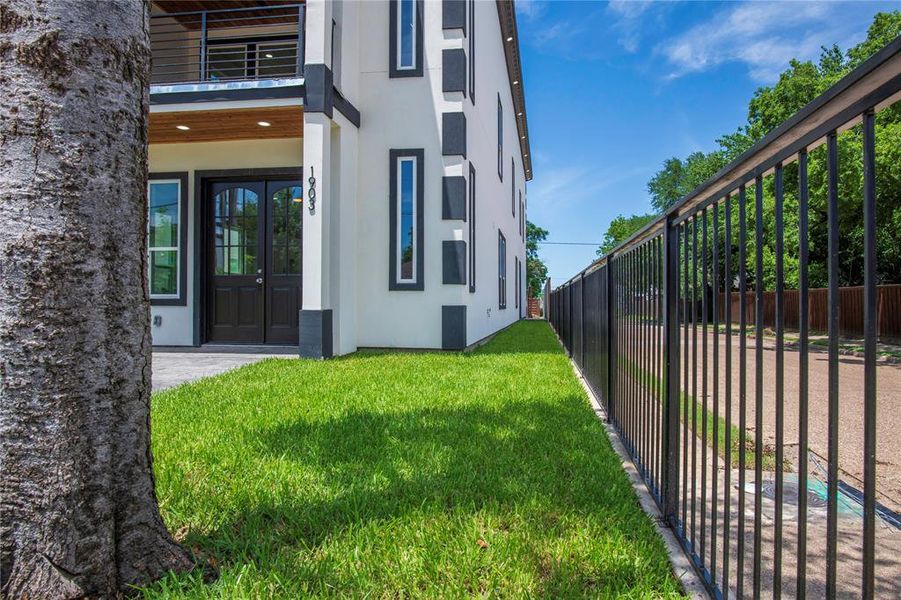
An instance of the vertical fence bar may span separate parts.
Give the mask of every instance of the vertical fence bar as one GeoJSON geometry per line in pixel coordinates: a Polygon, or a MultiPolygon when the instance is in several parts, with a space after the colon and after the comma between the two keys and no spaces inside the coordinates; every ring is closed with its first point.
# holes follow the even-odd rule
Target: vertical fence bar
{"type": "Polygon", "coordinates": [[[775,170],[775,317],[776,324],[775,409],[776,444],[775,453],[776,466],[774,532],[773,577],[773,596],[777,600],[781,597],[782,563],[783,476],[784,441],[783,436],[784,422],[784,275],[783,178],[783,166],[777,163],[775,170]]]}
{"type": "Polygon", "coordinates": [[[643,264],[642,307],[642,334],[643,344],[642,353],[644,369],[642,376],[644,405],[643,406],[644,444],[645,459],[643,462],[647,480],[652,482],[651,469],[651,421],[650,400],[651,384],[650,351],[650,330],[648,320],[649,286],[650,268],[650,242],[646,242],[643,246],[643,264]]]}
{"type": "Polygon", "coordinates": [[[700,543],[700,564],[704,567],[706,559],[706,532],[707,496],[707,450],[708,438],[707,434],[708,416],[708,403],[707,399],[708,385],[707,377],[708,373],[708,344],[707,340],[708,328],[707,302],[708,278],[708,212],[706,208],[702,212],[702,254],[701,267],[702,271],[701,298],[702,326],[702,359],[701,376],[702,380],[701,391],[702,408],[701,413],[701,462],[700,543]]]}
{"type": "MultiPolygon", "coordinates": [[[[296,59],[296,70],[298,75],[300,76],[304,75],[305,56],[305,4],[298,7],[298,23],[296,59]]],[[[329,66],[334,70],[336,68],[334,64],[329,66]]]]}
{"type": "Polygon", "coordinates": [[[613,291],[615,283],[613,262],[615,255],[609,254],[607,260],[605,271],[606,307],[607,338],[606,342],[607,352],[606,356],[607,366],[607,395],[606,400],[608,420],[612,423],[614,418],[612,397],[615,383],[615,347],[616,337],[614,311],[615,305],[613,291]]]}
{"type": "Polygon", "coordinates": [[[798,504],[797,563],[797,574],[796,597],[800,600],[806,599],[807,541],[808,443],[808,265],[809,256],[808,235],[808,197],[807,150],[799,152],[799,204],[798,208],[799,220],[799,270],[798,277],[799,299],[799,413],[798,504]]]}
{"type": "Polygon", "coordinates": [[[863,153],[864,183],[863,187],[864,241],[864,348],[865,355],[864,376],[864,504],[863,527],[863,569],[862,594],[865,599],[874,598],[876,459],[876,332],[877,310],[876,285],[876,239],[875,204],[876,200],[875,123],[874,111],[870,109],[863,114],[863,153]]]}
{"type": "Polygon", "coordinates": [[[697,365],[698,361],[697,352],[698,342],[697,333],[697,302],[698,274],[698,217],[696,214],[692,221],[692,250],[691,273],[691,297],[692,347],[692,360],[691,364],[692,378],[691,393],[689,403],[691,407],[691,487],[691,545],[692,551],[696,551],[696,521],[697,477],[697,446],[698,442],[697,427],[697,403],[698,372],[697,365]]]}
{"type": "Polygon", "coordinates": [[[712,437],[713,441],[712,466],[713,475],[712,486],[712,494],[713,502],[711,516],[710,568],[712,583],[716,584],[717,548],[718,497],[719,422],[720,418],[719,403],[719,357],[720,353],[719,344],[719,288],[720,284],[719,273],[719,203],[713,203],[713,214],[712,276],[713,284],[712,294],[713,336],[713,405],[712,413],[713,425],[712,437]]]}
{"type": "Polygon", "coordinates": [[[664,313],[663,301],[664,297],[664,277],[663,244],[664,238],[661,236],[657,238],[655,246],[656,258],[656,355],[657,363],[655,372],[657,376],[657,426],[659,439],[656,452],[657,458],[657,475],[658,485],[662,491],[663,485],[663,458],[664,446],[662,442],[663,436],[663,431],[665,427],[663,406],[665,394],[665,383],[663,353],[664,344],[663,337],[665,332],[663,323],[664,313]]]}
{"type": "Polygon", "coordinates": [[[755,465],[753,575],[753,590],[754,598],[761,598],[762,546],[762,470],[763,440],[763,336],[764,332],[763,247],[763,179],[759,174],[755,180],[755,465]]]}
{"type": "Polygon", "coordinates": [[[725,329],[725,383],[724,390],[726,423],[725,421],[724,442],[725,449],[724,468],[723,565],[722,590],[726,598],[729,594],[729,581],[730,575],[729,564],[731,553],[730,531],[731,519],[731,482],[732,460],[731,435],[732,413],[732,347],[731,343],[732,325],[731,315],[732,309],[732,275],[731,266],[732,244],[731,213],[732,198],[727,195],[725,200],[724,223],[724,287],[725,309],[724,313],[725,329]]]}
{"type": "Polygon", "coordinates": [[[687,399],[689,382],[689,329],[688,325],[689,305],[689,231],[690,221],[685,221],[682,231],[683,243],[683,311],[681,329],[683,340],[684,353],[682,357],[684,379],[683,380],[684,392],[680,398],[680,402],[684,405],[683,412],[682,466],[682,488],[681,525],[683,537],[686,537],[687,510],[687,498],[689,465],[688,460],[689,420],[689,408],[687,399]]]}
{"type": "Polygon", "coordinates": [[[745,490],[746,474],[746,421],[747,387],[747,284],[747,203],[745,187],[741,186],[739,190],[739,287],[740,307],[739,326],[740,330],[739,347],[739,482],[738,489],[739,495],[738,516],[737,581],[737,597],[742,599],[744,592],[745,525],[745,511],[746,495],[745,490]]]}
{"type": "Polygon", "coordinates": [[[664,502],[664,517],[671,527],[677,530],[677,521],[679,482],[679,401],[680,393],[679,370],[679,289],[678,273],[680,268],[679,253],[679,230],[672,222],[671,218],[667,218],[663,228],[664,328],[663,358],[664,364],[664,409],[663,448],[665,453],[663,494],[664,502]]]}
{"type": "Polygon", "coordinates": [[[839,266],[838,262],[839,242],[838,197],[838,159],[837,134],[833,131],[827,137],[827,163],[828,175],[827,198],[828,246],[828,377],[828,422],[827,547],[826,598],[836,598],[837,513],[838,475],[838,434],[839,422],[838,403],[839,367],[838,356],[839,316],[839,266]]]}
{"type": "Polygon", "coordinates": [[[205,11],[201,13],[200,51],[199,64],[199,81],[206,81],[207,78],[206,73],[207,45],[207,12],[205,11]]]}

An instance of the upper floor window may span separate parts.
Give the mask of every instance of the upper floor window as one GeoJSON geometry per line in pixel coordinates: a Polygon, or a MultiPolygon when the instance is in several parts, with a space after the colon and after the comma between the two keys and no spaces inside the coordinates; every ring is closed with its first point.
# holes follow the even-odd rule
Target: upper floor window
{"type": "Polygon", "coordinates": [[[423,230],[422,150],[391,150],[391,195],[390,220],[392,229],[390,233],[391,245],[389,290],[423,290],[423,262],[422,258],[423,230]]]}
{"type": "Polygon", "coordinates": [[[498,93],[497,102],[497,165],[499,178],[503,181],[503,109],[500,97],[498,93]]]}
{"type": "Polygon", "coordinates": [[[392,0],[391,4],[390,31],[392,42],[388,45],[391,49],[389,58],[390,62],[389,75],[395,77],[422,76],[422,20],[423,0],[392,0]]]}
{"type": "Polygon", "coordinates": [[[513,157],[511,157],[511,210],[514,217],[516,216],[516,188],[515,165],[515,161],[513,157]]]}
{"type": "Polygon", "coordinates": [[[186,276],[185,271],[186,212],[187,174],[174,174],[152,174],[148,186],[148,276],[151,301],[156,304],[184,304],[186,276]]]}
{"type": "Polygon", "coordinates": [[[473,105],[475,104],[475,15],[475,9],[476,5],[475,0],[470,0],[469,5],[469,27],[468,31],[469,53],[469,91],[470,99],[473,105]]]}
{"type": "Polygon", "coordinates": [[[520,189],[519,194],[519,223],[521,238],[525,239],[524,238],[525,234],[525,223],[524,206],[522,198],[522,192],[520,189]]]}

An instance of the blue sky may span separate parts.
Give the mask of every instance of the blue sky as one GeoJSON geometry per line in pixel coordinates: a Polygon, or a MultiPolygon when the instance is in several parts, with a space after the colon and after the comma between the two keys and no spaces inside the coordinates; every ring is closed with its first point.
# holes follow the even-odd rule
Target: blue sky
{"type": "MultiPolygon", "coordinates": [[[[523,65],[534,177],[528,188],[529,220],[550,231],[549,242],[599,242],[615,215],[650,212],[646,183],[667,158],[713,149],[716,138],[746,121],[747,102],[758,87],[774,83],[791,58],[817,59],[820,46],[837,43],[843,50],[862,40],[875,12],[900,9],[901,2],[586,2],[517,0],[517,14],[523,65]]],[[[555,285],[577,273],[595,258],[595,246],[542,245],[540,251],[555,285]]]]}

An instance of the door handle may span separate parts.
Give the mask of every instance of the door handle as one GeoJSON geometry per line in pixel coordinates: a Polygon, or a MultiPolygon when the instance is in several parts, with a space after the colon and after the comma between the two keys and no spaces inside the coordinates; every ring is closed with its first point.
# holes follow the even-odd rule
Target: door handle
{"type": "Polygon", "coordinates": [[[256,283],[262,285],[263,283],[263,278],[261,277],[257,278],[256,279],[256,283]]]}

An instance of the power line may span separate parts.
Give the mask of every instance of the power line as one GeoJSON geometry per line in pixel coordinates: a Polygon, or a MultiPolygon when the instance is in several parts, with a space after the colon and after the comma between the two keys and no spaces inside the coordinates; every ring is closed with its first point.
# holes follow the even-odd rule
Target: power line
{"type": "Polygon", "coordinates": [[[547,245],[561,245],[584,246],[600,246],[601,244],[600,242],[596,243],[590,243],[568,242],[555,242],[539,241],[538,244],[547,245]]]}

